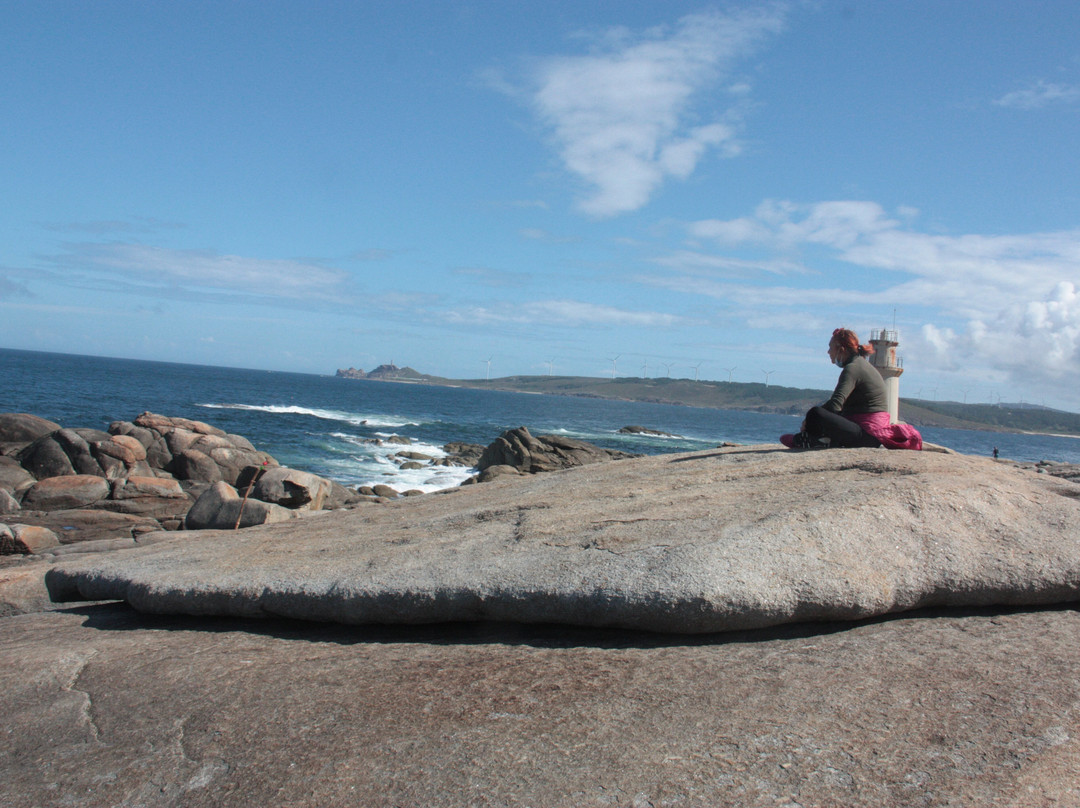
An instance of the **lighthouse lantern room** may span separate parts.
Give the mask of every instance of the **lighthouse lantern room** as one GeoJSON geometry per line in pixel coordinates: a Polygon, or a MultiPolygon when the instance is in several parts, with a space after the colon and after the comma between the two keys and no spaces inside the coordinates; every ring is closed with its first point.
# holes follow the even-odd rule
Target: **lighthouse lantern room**
{"type": "Polygon", "coordinates": [[[898,411],[898,397],[899,378],[903,371],[902,362],[896,351],[899,343],[899,332],[895,329],[871,330],[870,344],[874,348],[874,352],[870,358],[871,362],[881,375],[885,383],[890,421],[895,424],[899,422],[898,411]]]}

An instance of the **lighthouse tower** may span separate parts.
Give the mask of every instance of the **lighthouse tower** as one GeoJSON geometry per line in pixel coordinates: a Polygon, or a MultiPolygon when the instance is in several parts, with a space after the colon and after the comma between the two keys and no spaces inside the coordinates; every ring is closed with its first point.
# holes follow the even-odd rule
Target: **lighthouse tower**
{"type": "Polygon", "coordinates": [[[878,371],[884,380],[887,394],[888,409],[891,423],[898,423],[898,397],[899,378],[903,371],[902,362],[897,356],[896,351],[898,344],[898,331],[894,329],[872,330],[870,342],[875,351],[870,358],[871,362],[878,371]]]}

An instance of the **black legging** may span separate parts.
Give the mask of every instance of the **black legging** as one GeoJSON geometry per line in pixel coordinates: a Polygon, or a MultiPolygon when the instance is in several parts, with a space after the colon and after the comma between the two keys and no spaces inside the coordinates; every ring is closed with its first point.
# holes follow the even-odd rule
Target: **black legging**
{"type": "Polygon", "coordinates": [[[816,405],[807,412],[805,421],[807,434],[814,439],[829,438],[831,446],[849,448],[875,448],[881,445],[880,441],[862,430],[859,425],[839,414],[816,405]]]}

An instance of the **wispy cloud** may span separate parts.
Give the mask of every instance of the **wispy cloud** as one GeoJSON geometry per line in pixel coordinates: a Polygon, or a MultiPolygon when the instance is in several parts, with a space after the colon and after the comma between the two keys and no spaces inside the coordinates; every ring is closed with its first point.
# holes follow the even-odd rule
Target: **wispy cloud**
{"type": "Polygon", "coordinates": [[[685,318],[666,313],[629,310],[574,300],[560,299],[558,300],[534,301],[497,308],[476,307],[463,311],[447,313],[447,318],[454,323],[537,325],[559,327],[588,327],[627,326],[645,328],[667,328],[686,323],[685,318]]]}
{"type": "Polygon", "coordinates": [[[1041,80],[1028,87],[1007,93],[992,102],[998,106],[1028,110],[1039,109],[1052,104],[1063,103],[1073,103],[1080,100],[1080,87],[1073,85],[1046,82],[1041,80]]]}
{"type": "Polygon", "coordinates": [[[7,300],[18,297],[31,298],[33,296],[29,289],[23,284],[0,275],[0,300],[7,300]]]}
{"type": "Polygon", "coordinates": [[[520,287],[526,285],[531,279],[530,274],[483,267],[459,267],[452,270],[455,275],[472,280],[481,285],[494,288],[503,287],[520,287]]]}
{"type": "Polygon", "coordinates": [[[580,241],[580,237],[574,236],[562,236],[554,234],[546,230],[538,228],[522,228],[517,232],[523,239],[542,242],[552,244],[565,244],[576,243],[580,241]]]}
{"type": "Polygon", "coordinates": [[[738,152],[735,121],[731,113],[749,91],[745,82],[739,83],[729,110],[711,110],[710,121],[700,123],[694,103],[705,89],[716,86],[735,60],[751,51],[768,35],[781,30],[785,15],[783,5],[770,5],[728,13],[716,11],[684,17],[673,30],[652,30],[638,36],[621,29],[607,32],[589,55],[552,58],[540,63],[532,103],[541,121],[549,128],[564,165],[592,189],[579,205],[589,215],[605,217],[641,208],[667,178],[688,178],[708,149],[720,149],[731,155],[738,152]]]}
{"type": "Polygon", "coordinates": [[[206,250],[181,250],[130,243],[81,243],[66,245],[68,252],[52,258],[54,264],[84,271],[120,275],[139,283],[152,286],[174,286],[237,291],[260,296],[299,298],[329,298],[348,276],[343,271],[311,263],[284,259],[264,259],[218,253],[206,250]]]}

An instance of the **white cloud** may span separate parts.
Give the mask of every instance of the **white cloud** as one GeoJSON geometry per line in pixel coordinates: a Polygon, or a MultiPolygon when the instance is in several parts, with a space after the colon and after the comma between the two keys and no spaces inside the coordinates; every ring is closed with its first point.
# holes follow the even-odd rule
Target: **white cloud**
{"type": "Polygon", "coordinates": [[[1072,282],[1061,282],[1044,298],[1019,301],[1005,308],[989,321],[972,320],[962,334],[957,334],[951,329],[928,325],[923,328],[923,338],[936,350],[939,360],[946,364],[953,364],[956,357],[980,357],[992,368],[1008,372],[1015,379],[1026,382],[1067,381],[1070,386],[1080,369],[1080,295],[1072,282]]]}
{"type": "Polygon", "coordinates": [[[994,100],[994,104],[1000,106],[1028,110],[1042,108],[1054,103],[1073,103],[1080,99],[1080,87],[1065,84],[1049,83],[1041,80],[1029,87],[1008,93],[994,100]]]}
{"type": "Polygon", "coordinates": [[[57,263],[82,269],[126,276],[146,285],[229,290],[264,296],[303,298],[329,298],[348,276],[343,271],[311,263],[284,259],[263,259],[217,253],[203,250],[180,250],[129,243],[87,244],[69,245],[69,254],[55,258],[57,263]]]}
{"type": "Polygon", "coordinates": [[[913,212],[902,208],[895,218],[876,202],[832,201],[806,205],[771,200],[760,205],[752,216],[731,220],[708,220],[688,224],[687,233],[697,242],[711,239],[717,246],[716,254],[678,252],[656,263],[673,271],[669,276],[638,279],[670,289],[724,300],[747,320],[767,309],[796,311],[811,306],[837,312],[873,312],[898,306],[927,314],[921,331],[913,337],[942,370],[984,368],[1019,381],[1060,388],[1060,380],[1080,375],[1080,300],[1075,283],[1080,276],[1080,230],[1012,235],[944,235],[919,232],[912,227],[913,212]],[[805,250],[815,251],[809,267],[830,266],[829,272],[818,275],[809,289],[791,282],[781,287],[735,282],[731,267],[768,266],[768,261],[792,262],[805,250]],[[727,255],[726,251],[751,247],[778,255],[755,262],[727,255]],[[832,278],[831,288],[821,288],[819,278],[832,278]]]}
{"type": "Polygon", "coordinates": [[[705,273],[726,278],[758,276],[763,273],[779,275],[804,274],[808,271],[799,263],[784,259],[750,260],[689,250],[680,250],[652,259],[654,264],[689,274],[705,273]]]}
{"type": "MultiPolygon", "coordinates": [[[[584,56],[553,58],[540,65],[533,104],[541,120],[550,128],[564,165],[592,188],[592,194],[580,202],[581,209],[594,216],[609,216],[641,208],[667,177],[688,178],[708,148],[723,147],[728,154],[738,153],[734,127],[722,118],[704,125],[693,125],[691,102],[704,89],[715,84],[733,61],[782,27],[783,15],[780,5],[728,13],[712,12],[684,17],[672,32],[652,31],[635,39],[622,29],[610,34],[596,52],[584,56]]],[[[739,95],[747,94],[743,83],[739,95]]]]}
{"type": "Polygon", "coordinates": [[[579,301],[562,299],[558,300],[535,301],[495,308],[475,307],[468,310],[448,313],[447,318],[454,323],[488,324],[548,325],[560,327],[617,326],[627,326],[647,328],[663,328],[675,326],[684,322],[683,318],[666,313],[633,311],[579,301]]]}

